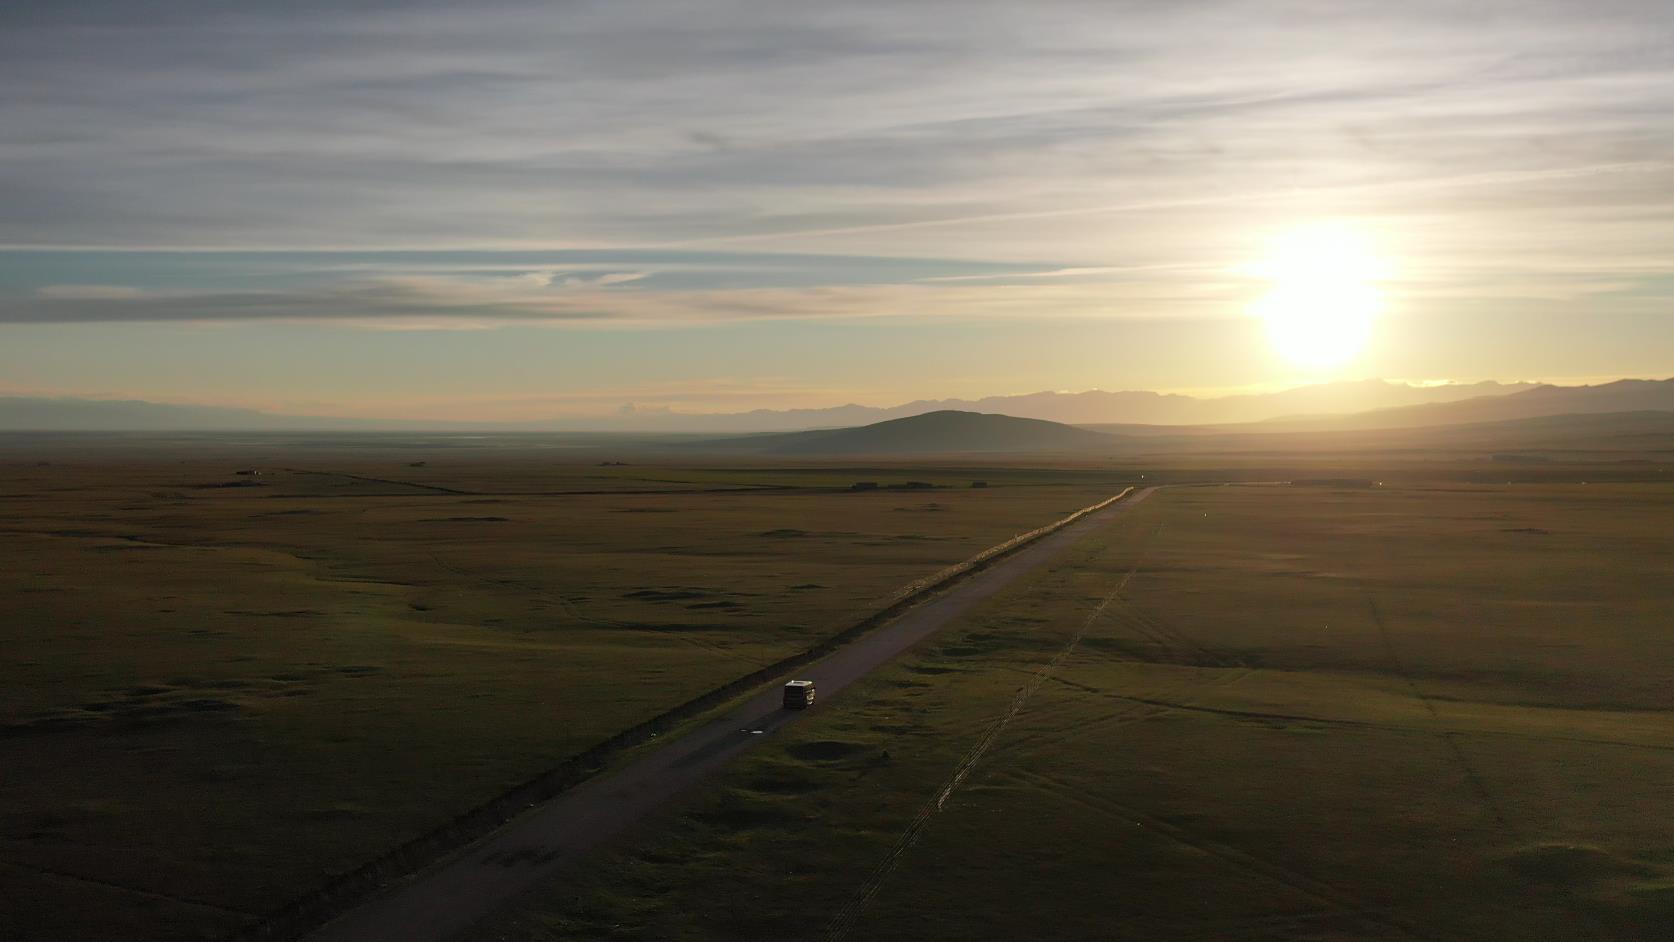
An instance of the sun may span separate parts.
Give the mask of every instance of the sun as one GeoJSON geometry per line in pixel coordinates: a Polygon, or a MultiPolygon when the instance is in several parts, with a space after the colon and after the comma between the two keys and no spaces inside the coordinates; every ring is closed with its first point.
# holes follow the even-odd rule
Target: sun
{"type": "Polygon", "coordinates": [[[1288,231],[1273,240],[1264,259],[1249,270],[1270,284],[1265,294],[1250,306],[1251,313],[1262,318],[1275,351],[1296,366],[1318,370],[1344,365],[1359,355],[1370,341],[1373,325],[1382,308],[1382,296],[1376,284],[1386,276],[1383,266],[1362,235],[1350,228],[1333,224],[1321,224],[1288,231]]]}

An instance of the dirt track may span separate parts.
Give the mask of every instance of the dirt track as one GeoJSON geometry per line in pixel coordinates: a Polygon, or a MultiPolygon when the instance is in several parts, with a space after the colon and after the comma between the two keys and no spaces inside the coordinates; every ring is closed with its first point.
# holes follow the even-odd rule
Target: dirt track
{"type": "MultiPolygon", "coordinates": [[[[780,691],[774,687],[754,696],[732,713],[673,740],[633,762],[587,782],[506,825],[502,829],[336,919],[308,937],[311,942],[443,942],[460,935],[512,899],[550,877],[595,844],[619,832],[668,799],[690,787],[763,738],[803,715],[779,708],[780,691]]],[[[1077,521],[956,584],[953,588],[800,672],[817,683],[821,705],[849,685],[918,644],[965,611],[1046,562],[1092,530],[1109,523],[1156,490],[1147,488],[1077,521]]]]}

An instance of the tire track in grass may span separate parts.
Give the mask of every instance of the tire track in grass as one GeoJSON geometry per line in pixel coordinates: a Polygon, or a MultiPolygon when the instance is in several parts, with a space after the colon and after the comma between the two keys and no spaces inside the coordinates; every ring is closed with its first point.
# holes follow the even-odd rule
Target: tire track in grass
{"type": "MultiPolygon", "coordinates": [[[[848,903],[837,911],[826,926],[825,939],[834,942],[847,938],[907,851],[911,849],[1034,694],[1075,651],[1086,634],[1119,597],[1145,557],[1145,549],[1113,591],[1091,612],[1067,643],[1020,688],[1006,711],[995,721],[964,756],[931,799],[924,804],[848,903]]],[[[1026,784],[1043,787],[1091,809],[1152,830],[1244,871],[1279,882],[1327,906],[1332,914],[1360,919],[1412,939],[1427,940],[1434,938],[1381,912],[1388,907],[1373,907],[1341,889],[1242,850],[1205,839],[1132,808],[1078,792],[1066,784],[1036,773],[1009,768],[1005,774],[1026,784]]],[[[1241,659],[1217,654],[1174,629],[1142,614],[1130,618],[1138,634],[1158,644],[1176,660],[1181,646],[1192,650],[1215,668],[1239,668],[1221,676],[1217,684],[1234,682],[1255,672],[1241,659]]],[[[1176,707],[1137,702],[1106,720],[1134,722],[1171,711],[1176,707]]]]}
{"type": "Polygon", "coordinates": [[[120,882],[54,868],[23,863],[10,860],[0,860],[0,865],[32,875],[104,888],[126,894],[168,903],[187,908],[207,910],[240,919],[247,922],[258,918],[258,914],[203,900],[143,888],[120,882]]]}
{"type": "Polygon", "coordinates": [[[1131,658],[1140,662],[1186,665],[1193,663],[1187,654],[1181,651],[1178,639],[1157,631],[1151,626],[1126,611],[1118,610],[1106,614],[1105,619],[1118,629],[1133,635],[1150,646],[1153,650],[1145,653],[1152,655],[1131,658]]]}
{"type": "MultiPolygon", "coordinates": [[[[1244,710],[1160,699],[1156,696],[1136,696],[1055,677],[1050,682],[1111,700],[1158,708],[1151,716],[1178,711],[1240,719],[1306,723],[1348,729],[1371,730],[1404,735],[1445,735],[1488,737],[1543,743],[1562,742],[1593,746],[1648,750],[1662,752],[1674,751],[1674,744],[1644,743],[1576,736],[1542,735],[1498,729],[1453,729],[1431,725],[1411,725],[1267,710],[1244,710]]],[[[1256,673],[1256,669],[1251,669],[1203,687],[1164,691],[1173,693],[1230,683],[1256,673]]],[[[1117,717],[1113,714],[1090,722],[1097,723],[1117,717]]],[[[1038,742],[1038,737],[1014,742],[1038,742]]],[[[1080,738],[1080,731],[1075,735],[1064,738],[1080,738]]]]}
{"type": "Polygon", "coordinates": [[[1013,767],[1002,773],[1019,784],[1052,794],[1127,825],[1138,826],[1219,860],[1242,872],[1259,876],[1283,885],[1327,906],[1338,915],[1353,916],[1412,939],[1434,942],[1437,938],[1388,915],[1389,906],[1373,906],[1346,890],[1245,850],[1200,835],[1115,800],[1094,794],[1037,771],[1013,767]]]}
{"type": "Polygon", "coordinates": [[[1177,663],[1191,663],[1216,667],[1249,667],[1244,659],[1233,653],[1214,650],[1159,617],[1144,612],[1131,603],[1127,603],[1111,616],[1121,615],[1154,634],[1169,639],[1174,646],[1186,648],[1196,660],[1181,660],[1177,663]]]}
{"type": "Polygon", "coordinates": [[[1189,681],[1164,688],[1147,697],[1127,696],[1099,688],[1079,684],[1054,677],[1053,682],[1070,686],[1093,695],[1119,701],[1125,705],[1081,722],[1060,732],[1041,732],[1018,738],[1007,744],[1006,751],[1036,751],[1061,745],[1097,732],[1101,733],[1182,711],[1223,712],[1184,702],[1174,702],[1162,698],[1196,694],[1237,683],[1256,673],[1256,669],[1246,667],[1227,670],[1217,669],[1214,676],[1204,680],[1189,681]]]}
{"type": "Polygon", "coordinates": [[[990,726],[957,764],[953,771],[929,801],[924,804],[860,887],[854,897],[834,914],[825,929],[825,938],[830,942],[837,942],[847,937],[869,904],[881,890],[903,855],[912,847],[1017,715],[1021,713],[1033,695],[1075,651],[1090,628],[1119,595],[1136,572],[1146,552],[1143,546],[1138,558],[1116,586],[1083,621],[1063,647],[1018,690],[1005,712],[990,726]]]}
{"type": "MultiPolygon", "coordinates": [[[[1124,706],[1084,721],[1060,734],[1041,732],[1019,738],[1008,744],[1008,750],[1020,747],[1049,747],[1082,737],[1093,731],[1103,731],[1148,720],[1188,706],[1167,703],[1163,698],[1181,696],[1238,682],[1254,674],[1258,670],[1236,655],[1212,649],[1159,618],[1142,612],[1129,601],[1116,608],[1104,610],[1102,616],[1114,625],[1156,645],[1162,656],[1161,660],[1127,659],[1134,663],[1158,663],[1195,669],[1193,678],[1180,683],[1168,684],[1147,698],[1125,697],[1093,687],[1084,687],[1084,691],[1124,701],[1124,706]],[[1215,675],[1203,680],[1199,675],[1211,668],[1215,675]]],[[[1072,682],[1053,676],[1055,682],[1076,687],[1072,682]]]]}
{"type": "MultiPolygon", "coordinates": [[[[1485,780],[1459,746],[1456,733],[1444,729],[1436,734],[1446,746],[1473,791],[1499,827],[1516,837],[1519,833],[1504,813],[1497,799],[1487,785],[1485,780]]],[[[1367,590],[1366,600],[1372,619],[1380,634],[1389,663],[1397,675],[1406,683],[1414,698],[1418,700],[1438,726],[1444,726],[1444,720],[1432,701],[1420,688],[1400,657],[1385,619],[1373,596],[1367,590]]]]}

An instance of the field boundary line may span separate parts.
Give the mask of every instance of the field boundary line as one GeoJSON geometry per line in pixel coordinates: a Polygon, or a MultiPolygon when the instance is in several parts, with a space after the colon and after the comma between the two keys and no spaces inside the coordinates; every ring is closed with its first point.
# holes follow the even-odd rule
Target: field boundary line
{"type": "Polygon", "coordinates": [[[617,733],[587,749],[566,758],[560,764],[345,873],[329,877],[324,884],[228,936],[229,940],[297,940],[389,886],[417,873],[491,833],[535,805],[544,803],[592,778],[617,756],[768,682],[822,658],[887,623],[939,591],[983,569],[995,562],[1135,493],[1137,487],[1127,486],[1115,495],[988,548],[971,557],[907,585],[882,601],[880,608],[809,647],[757,669],[617,733]]]}

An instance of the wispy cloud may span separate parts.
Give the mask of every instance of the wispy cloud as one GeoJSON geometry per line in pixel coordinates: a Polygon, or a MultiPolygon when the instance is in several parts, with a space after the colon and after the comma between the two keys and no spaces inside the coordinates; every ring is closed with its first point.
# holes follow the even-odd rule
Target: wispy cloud
{"type": "Polygon", "coordinates": [[[575,7],[506,2],[467,11],[439,5],[310,7],[305,17],[264,3],[162,3],[138,18],[118,4],[39,6],[0,33],[1,243],[413,247],[769,245],[774,249],[922,254],[924,233],[935,233],[938,254],[1105,265],[1131,232],[1156,230],[1154,215],[1199,211],[1234,227],[1284,212],[1449,213],[1459,189],[1523,187],[1592,175],[1595,185],[1549,190],[1554,218],[1584,206],[1670,201],[1666,115],[1674,100],[1674,55],[1666,4],[1522,2],[1458,8],[1441,3],[1297,5],[1228,0],[1199,4],[1052,2],[981,6],[981,16],[927,4],[852,3],[815,10],[777,5],[661,3],[575,7]]]}
{"type": "Polygon", "coordinates": [[[43,299],[62,301],[117,301],[138,299],[143,297],[143,291],[131,286],[113,285],[55,284],[40,287],[36,291],[36,296],[43,299]]]}
{"type": "Polygon", "coordinates": [[[1082,267],[1015,272],[938,276],[921,279],[929,283],[947,282],[1015,281],[1020,280],[1098,278],[1156,272],[1207,271],[1201,264],[1165,264],[1159,265],[1082,267]]]}
{"type": "Polygon", "coordinates": [[[704,291],[617,291],[605,283],[552,284],[522,278],[500,279],[497,283],[430,276],[406,276],[354,282],[327,288],[289,292],[85,294],[0,300],[0,323],[73,323],[171,321],[229,323],[256,321],[322,322],[387,329],[467,329],[514,323],[618,326],[808,320],[1056,318],[1134,318],[1223,316],[1217,305],[1229,286],[1187,279],[1169,286],[1095,284],[962,286],[919,284],[842,285],[801,288],[744,288],[704,291]]]}
{"type": "MultiPolygon", "coordinates": [[[[229,324],[244,322],[306,322],[385,330],[485,329],[508,324],[621,327],[813,320],[860,322],[878,319],[901,321],[1194,320],[1240,318],[1259,287],[1249,279],[1230,274],[1195,274],[1166,280],[1079,280],[1067,278],[1022,279],[1022,283],[960,282],[678,291],[617,291],[597,282],[549,285],[516,278],[489,286],[477,280],[411,276],[362,281],[311,291],[179,294],[74,292],[61,296],[0,300],[0,323],[66,324],[170,321],[229,324]]],[[[1639,281],[1597,276],[1524,277],[1491,290],[1464,279],[1439,279],[1405,286],[1400,296],[1408,307],[1443,300],[1558,301],[1603,298],[1637,289],[1639,281]]],[[[1655,306],[1653,298],[1622,307],[1641,311],[1655,306]]]]}

